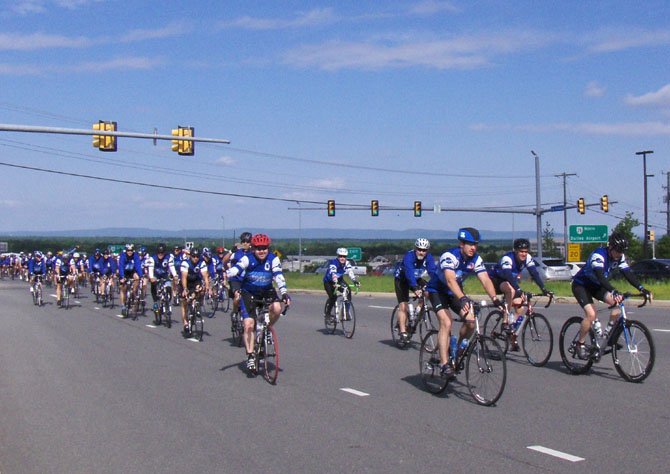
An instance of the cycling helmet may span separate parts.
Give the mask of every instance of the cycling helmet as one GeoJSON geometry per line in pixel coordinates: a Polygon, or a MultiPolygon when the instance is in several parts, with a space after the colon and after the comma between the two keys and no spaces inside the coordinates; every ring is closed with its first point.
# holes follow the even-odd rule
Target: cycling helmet
{"type": "Polygon", "coordinates": [[[613,232],[609,238],[608,243],[609,248],[622,253],[628,250],[628,240],[623,234],[618,232],[613,232]]]}
{"type": "Polygon", "coordinates": [[[139,250],[140,255],[142,255],[146,254],[146,248],[145,246],[141,246],[139,250]]]}
{"type": "Polygon", "coordinates": [[[191,248],[190,251],[190,256],[193,257],[198,257],[200,256],[200,252],[199,249],[195,248],[191,248]]]}
{"type": "Polygon", "coordinates": [[[42,258],[43,254],[39,251],[35,251],[34,254],[35,257],[38,258],[42,258]]]}
{"type": "Polygon", "coordinates": [[[528,239],[524,238],[518,238],[520,239],[515,239],[513,243],[513,249],[516,250],[528,250],[530,247],[530,242],[528,239]]]}
{"type": "Polygon", "coordinates": [[[271,241],[270,237],[264,234],[256,234],[251,238],[251,242],[252,246],[256,247],[261,246],[269,246],[271,242],[271,241]]]}
{"type": "Polygon", "coordinates": [[[129,243],[125,245],[125,251],[134,251],[134,245],[129,243]]]}
{"type": "Polygon", "coordinates": [[[348,249],[343,247],[337,249],[336,254],[338,257],[341,256],[347,257],[348,255],[348,249]]]}
{"type": "Polygon", "coordinates": [[[478,230],[474,228],[468,227],[459,229],[457,239],[462,242],[471,244],[475,244],[479,243],[480,239],[480,235],[478,230]]]}
{"type": "Polygon", "coordinates": [[[206,247],[202,249],[202,256],[206,258],[211,258],[212,255],[210,249],[206,247]]]}
{"type": "Polygon", "coordinates": [[[77,252],[76,251],[73,255],[73,258],[80,258],[80,254],[77,252]]]}
{"type": "Polygon", "coordinates": [[[251,242],[252,236],[253,235],[249,232],[244,232],[240,234],[240,242],[243,243],[247,243],[251,242]]]}
{"type": "Polygon", "coordinates": [[[166,245],[163,243],[159,243],[156,250],[158,254],[163,253],[163,254],[166,253],[166,245]]]}
{"type": "Polygon", "coordinates": [[[47,254],[48,257],[51,257],[53,255],[51,251],[48,251],[47,254]]]}
{"type": "Polygon", "coordinates": [[[424,238],[417,238],[414,245],[416,249],[422,250],[426,250],[430,249],[430,243],[428,239],[424,238]]]}
{"type": "Polygon", "coordinates": [[[108,249],[104,249],[103,252],[103,256],[109,256],[110,254],[110,250],[108,249]]]}
{"type": "Polygon", "coordinates": [[[94,255],[100,255],[100,249],[98,248],[96,248],[94,252],[94,255]]]}
{"type": "Polygon", "coordinates": [[[217,247],[216,250],[217,254],[220,254],[225,252],[225,248],[223,247],[217,247]]]}

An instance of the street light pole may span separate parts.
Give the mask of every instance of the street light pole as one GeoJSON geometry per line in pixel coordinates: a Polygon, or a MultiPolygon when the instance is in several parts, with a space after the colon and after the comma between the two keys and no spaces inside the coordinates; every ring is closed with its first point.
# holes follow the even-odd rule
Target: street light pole
{"type": "Polygon", "coordinates": [[[302,258],[302,232],[301,213],[302,209],[299,201],[296,201],[299,207],[299,241],[298,246],[299,244],[298,264],[299,266],[298,270],[301,274],[302,272],[302,262],[301,264],[302,258]]]}
{"type": "Polygon", "coordinates": [[[222,246],[225,250],[225,220],[224,216],[221,216],[222,222],[222,246]]]}
{"type": "Polygon", "coordinates": [[[542,212],[541,208],[540,185],[540,173],[539,156],[532,149],[531,152],[535,159],[536,203],[535,213],[536,217],[536,225],[537,247],[537,259],[541,262],[543,257],[542,234],[542,212]]]}
{"type": "Polygon", "coordinates": [[[568,261],[568,245],[567,222],[567,201],[566,182],[566,178],[570,176],[578,176],[574,173],[567,173],[563,173],[558,175],[553,175],[556,177],[563,177],[563,224],[564,230],[563,229],[564,251],[564,257],[565,261],[568,261]]]}
{"type": "Polygon", "coordinates": [[[644,230],[643,253],[643,257],[646,258],[648,254],[648,211],[647,188],[647,177],[652,176],[647,174],[646,161],[646,155],[655,153],[651,150],[646,150],[644,151],[636,152],[636,155],[641,155],[643,158],[643,170],[644,186],[643,190],[644,194],[644,230]]]}

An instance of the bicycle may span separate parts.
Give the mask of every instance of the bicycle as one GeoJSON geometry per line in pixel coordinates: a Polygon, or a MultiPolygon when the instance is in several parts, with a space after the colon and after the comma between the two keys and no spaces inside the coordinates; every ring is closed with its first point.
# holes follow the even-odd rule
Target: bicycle
{"type": "Polygon", "coordinates": [[[408,303],[408,315],[406,324],[407,340],[401,337],[398,324],[397,315],[399,304],[394,307],[391,317],[391,328],[392,338],[397,347],[403,349],[410,346],[413,337],[417,330],[419,331],[419,343],[429,331],[436,329],[434,322],[436,318],[434,310],[428,306],[428,299],[424,291],[420,298],[414,297],[412,302],[408,303]],[[419,304],[416,303],[418,299],[419,304]]]}
{"type": "Polygon", "coordinates": [[[212,311],[207,313],[207,318],[213,318],[215,313],[218,308],[219,301],[218,298],[218,293],[219,283],[218,278],[212,282],[211,287],[211,294],[206,292],[204,298],[204,305],[212,311]]]}
{"type": "MultiPolygon", "coordinates": [[[[438,330],[431,330],[422,340],[419,357],[421,381],[424,387],[433,394],[438,394],[444,391],[448,385],[449,381],[465,369],[466,383],[469,391],[476,403],[486,406],[492,405],[498,401],[504,390],[506,383],[506,355],[496,340],[480,332],[479,319],[482,308],[486,306],[486,301],[480,303],[472,302],[471,306],[475,316],[474,321],[475,327],[464,350],[458,352],[453,362],[455,375],[451,377],[441,371],[438,343],[438,330]]],[[[464,318],[460,317],[459,322],[465,322],[464,318]]]]}
{"type": "Polygon", "coordinates": [[[229,295],[229,291],[224,281],[219,280],[217,289],[216,296],[218,300],[218,305],[221,310],[226,313],[230,310],[230,306],[231,300],[229,295]]]}
{"type": "Polygon", "coordinates": [[[114,276],[103,276],[103,288],[102,301],[103,307],[114,308],[114,302],[115,286],[118,287],[118,285],[113,285],[114,280],[114,276]]]}
{"type": "Polygon", "coordinates": [[[35,277],[31,287],[31,293],[34,305],[41,307],[43,304],[43,290],[42,275],[35,275],[35,277]]]}
{"type": "MultiPolygon", "coordinates": [[[[655,360],[655,348],[651,333],[647,327],[640,321],[627,319],[624,301],[631,297],[644,297],[644,301],[637,307],[642,307],[652,300],[645,294],[641,293],[637,294],[625,293],[623,301],[618,304],[621,312],[609,334],[602,337],[591,327],[584,343],[589,355],[587,359],[583,360],[578,357],[577,348],[579,333],[583,317],[575,316],[568,319],[560,330],[559,345],[562,360],[569,372],[576,375],[586,373],[594,363],[598,363],[604,355],[611,353],[615,369],[625,381],[637,383],[641,382],[649,376],[653,368],[655,360]]],[[[615,305],[606,309],[612,309],[615,305]]]]}
{"type": "MultiPolygon", "coordinates": [[[[356,324],[356,318],[355,309],[351,297],[351,288],[346,282],[342,281],[337,284],[336,291],[338,293],[336,301],[331,310],[330,314],[325,313],[328,307],[328,301],[324,308],[324,315],[328,314],[324,319],[324,323],[327,331],[333,335],[339,322],[341,326],[345,337],[350,339],[354,335],[356,324]],[[333,309],[335,312],[333,315],[333,309]]],[[[356,286],[355,294],[358,294],[358,286],[356,286]]]]}
{"type": "MultiPolygon", "coordinates": [[[[504,314],[502,310],[497,309],[490,311],[485,320],[483,332],[500,342],[506,354],[509,349],[510,343],[521,341],[520,347],[529,363],[534,366],[539,367],[546,365],[553,351],[553,331],[547,318],[542,314],[535,312],[535,306],[532,302],[532,298],[544,295],[540,294],[525,293],[526,301],[522,306],[527,307],[526,314],[518,317],[515,322],[509,324],[508,328],[503,329],[502,325],[504,318],[504,314]]],[[[549,298],[547,304],[543,307],[547,308],[553,303],[554,293],[548,293],[549,298]]],[[[509,314],[507,306],[505,311],[509,314]]]]}
{"type": "MultiPolygon", "coordinates": [[[[279,371],[279,354],[278,341],[274,327],[270,325],[269,306],[276,301],[272,298],[264,298],[262,307],[259,311],[259,315],[256,320],[256,332],[254,350],[255,365],[257,372],[262,366],[263,375],[264,379],[271,384],[276,384],[279,371]]],[[[289,307],[285,305],[280,315],[285,315],[289,307]]]]}
{"type": "Polygon", "coordinates": [[[60,307],[64,309],[69,309],[70,305],[70,299],[71,289],[68,284],[67,275],[58,275],[58,285],[60,285],[61,289],[60,307]]]}
{"type": "MultiPolygon", "coordinates": [[[[239,309],[231,313],[231,329],[233,341],[238,347],[242,347],[243,339],[244,329],[242,317],[239,309]]],[[[243,304],[241,300],[239,304],[243,304]]]]}
{"type": "Polygon", "coordinates": [[[204,326],[204,320],[201,313],[201,304],[199,298],[196,297],[196,292],[190,292],[187,300],[188,310],[188,315],[189,329],[192,339],[195,339],[201,342],[203,340],[204,326]]]}
{"type": "Polygon", "coordinates": [[[159,300],[158,303],[158,308],[154,313],[155,317],[154,326],[161,326],[164,320],[167,328],[171,328],[172,321],[171,319],[172,309],[171,305],[172,295],[172,283],[170,279],[162,279],[158,281],[157,295],[159,300]]]}
{"type": "Polygon", "coordinates": [[[124,318],[131,317],[132,320],[137,320],[139,313],[139,303],[140,305],[139,296],[139,281],[136,288],[134,282],[132,278],[126,280],[125,285],[125,304],[122,310],[122,315],[124,318]]]}

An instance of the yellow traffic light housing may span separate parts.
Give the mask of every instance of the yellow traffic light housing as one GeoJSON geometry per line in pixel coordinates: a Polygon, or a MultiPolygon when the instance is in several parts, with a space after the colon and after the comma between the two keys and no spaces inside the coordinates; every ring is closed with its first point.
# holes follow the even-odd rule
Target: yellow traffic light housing
{"type": "Polygon", "coordinates": [[[371,200],[371,216],[378,216],[379,214],[379,201],[377,200],[371,200]]]}
{"type": "MultiPolygon", "coordinates": [[[[93,146],[97,148],[101,151],[110,152],[117,152],[117,143],[116,136],[102,135],[93,135],[93,146]]],[[[94,131],[117,131],[117,122],[111,121],[100,121],[92,126],[94,131]]]]}
{"type": "Polygon", "coordinates": [[[581,214],[585,214],[586,207],[584,198],[579,198],[577,202],[577,204],[578,212],[581,214]]]}
{"type": "MultiPolygon", "coordinates": [[[[194,142],[190,140],[172,140],[172,151],[176,152],[180,155],[186,156],[190,156],[194,155],[194,142]]],[[[194,127],[186,127],[178,126],[178,128],[172,130],[172,135],[176,137],[194,137],[194,127]]]]}
{"type": "Polygon", "coordinates": [[[655,241],[655,231],[653,230],[648,230],[647,233],[647,240],[650,241],[655,241]]]}
{"type": "Polygon", "coordinates": [[[600,202],[601,210],[604,212],[608,212],[609,208],[608,195],[603,195],[600,200],[600,202]]]}
{"type": "Polygon", "coordinates": [[[335,215],[335,201],[333,200],[328,200],[327,205],[327,213],[328,217],[334,217],[335,215]]]}
{"type": "Polygon", "coordinates": [[[422,213],[422,205],[421,201],[414,201],[414,217],[421,217],[422,213]]]}

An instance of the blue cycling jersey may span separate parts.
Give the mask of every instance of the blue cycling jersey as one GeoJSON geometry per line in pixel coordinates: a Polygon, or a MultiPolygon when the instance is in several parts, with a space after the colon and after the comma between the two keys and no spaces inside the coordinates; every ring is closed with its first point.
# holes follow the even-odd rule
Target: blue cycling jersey
{"type": "Polygon", "coordinates": [[[451,295],[454,294],[448,287],[444,273],[445,270],[455,272],[458,284],[462,289],[463,281],[472,274],[478,274],[486,271],[482,258],[476,253],[469,258],[462,254],[460,247],[456,247],[443,253],[440,257],[438,267],[432,275],[430,280],[426,288],[428,292],[435,293],[443,293],[451,295]]]}
{"type": "Polygon", "coordinates": [[[437,267],[433,255],[427,252],[423,259],[418,259],[416,255],[416,251],[412,249],[406,253],[402,261],[397,264],[395,269],[394,278],[400,280],[406,280],[409,287],[412,291],[416,290],[418,287],[418,280],[427,272],[429,276],[434,273],[437,267]]]}

